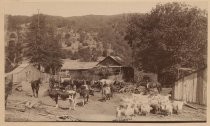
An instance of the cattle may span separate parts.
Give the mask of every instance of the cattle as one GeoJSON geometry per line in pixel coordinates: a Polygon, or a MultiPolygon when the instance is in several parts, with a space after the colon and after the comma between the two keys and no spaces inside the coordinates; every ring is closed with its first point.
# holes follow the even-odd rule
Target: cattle
{"type": "Polygon", "coordinates": [[[69,85],[70,85],[70,81],[69,80],[65,80],[61,83],[61,87],[64,88],[69,85]]]}
{"type": "Polygon", "coordinates": [[[56,88],[53,88],[48,90],[49,92],[49,96],[54,100],[56,104],[56,109],[58,106],[58,95],[59,97],[58,90],[60,89],[56,88]]]}
{"type": "Polygon", "coordinates": [[[58,99],[60,96],[61,100],[65,100],[68,98],[69,98],[69,93],[65,90],[61,90],[58,86],[54,88],[48,90],[49,94],[50,97],[54,100],[56,104],[56,108],[58,108],[58,99]]]}
{"type": "Polygon", "coordinates": [[[75,98],[76,96],[76,91],[70,90],[68,91],[67,91],[69,95],[69,98],[68,98],[70,105],[69,110],[73,109],[74,110],[75,110],[76,102],[75,98]]]}
{"type": "Polygon", "coordinates": [[[33,96],[36,97],[38,97],[39,88],[41,83],[41,78],[40,78],[37,80],[31,81],[31,87],[33,92],[33,96]]]}
{"type": "Polygon", "coordinates": [[[84,85],[82,85],[79,91],[80,96],[82,96],[86,104],[88,102],[89,98],[89,89],[84,85]]]}
{"type": "Polygon", "coordinates": [[[75,110],[76,106],[78,103],[82,103],[82,106],[84,106],[85,102],[84,98],[80,96],[77,92],[73,90],[70,90],[68,91],[69,95],[69,99],[68,97],[70,105],[69,111],[70,110],[75,110]]]}

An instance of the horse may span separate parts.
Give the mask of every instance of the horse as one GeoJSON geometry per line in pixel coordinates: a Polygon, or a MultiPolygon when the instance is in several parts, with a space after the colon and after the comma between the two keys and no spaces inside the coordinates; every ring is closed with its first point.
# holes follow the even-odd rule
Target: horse
{"type": "Polygon", "coordinates": [[[153,81],[152,82],[148,82],[146,85],[146,89],[155,88],[157,88],[159,94],[162,90],[162,88],[160,83],[156,81],[157,82],[153,81]]]}
{"type": "Polygon", "coordinates": [[[34,97],[38,97],[39,88],[41,83],[41,78],[40,78],[37,80],[31,81],[31,86],[33,93],[33,95],[34,97]],[[35,94],[36,94],[36,95],[35,96],[35,94]]]}

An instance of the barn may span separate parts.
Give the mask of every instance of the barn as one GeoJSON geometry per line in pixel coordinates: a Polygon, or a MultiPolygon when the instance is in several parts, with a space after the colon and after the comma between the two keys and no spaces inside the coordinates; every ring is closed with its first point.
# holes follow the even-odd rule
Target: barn
{"type": "Polygon", "coordinates": [[[23,63],[20,65],[12,71],[8,73],[6,73],[6,76],[12,75],[13,76],[12,81],[14,83],[19,83],[25,81],[29,82],[30,81],[35,80],[41,77],[42,77],[43,74],[35,67],[32,64],[28,63],[23,63]]]}
{"type": "Polygon", "coordinates": [[[173,95],[174,99],[179,100],[185,100],[187,102],[199,104],[203,105],[207,105],[207,68],[203,68],[179,79],[176,81],[173,87],[173,95]]]}

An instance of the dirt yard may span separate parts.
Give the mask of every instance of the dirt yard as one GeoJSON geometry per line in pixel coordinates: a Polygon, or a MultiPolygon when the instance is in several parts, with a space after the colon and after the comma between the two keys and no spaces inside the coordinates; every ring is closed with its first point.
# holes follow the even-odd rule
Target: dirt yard
{"type": "MultiPolygon", "coordinates": [[[[69,110],[68,108],[69,106],[68,101],[59,100],[59,108],[55,108],[55,104],[53,100],[48,96],[44,96],[37,98],[33,98],[30,93],[27,93],[14,91],[12,95],[9,96],[8,100],[8,104],[5,112],[6,116],[5,117],[5,121],[46,121],[113,121],[117,118],[115,116],[116,110],[115,110],[118,105],[120,101],[120,97],[123,94],[115,94],[112,99],[105,102],[101,102],[101,93],[97,92],[94,96],[90,96],[89,102],[84,107],[80,106],[76,106],[76,110],[69,110]],[[31,101],[35,103],[34,107],[30,108],[24,107],[23,104],[27,101],[31,101]],[[66,115],[66,117],[60,118],[58,117],[66,115]]],[[[174,114],[171,116],[166,116],[154,114],[151,114],[147,116],[138,116],[134,117],[131,121],[206,121],[206,108],[202,106],[194,105],[199,109],[194,109],[184,106],[183,112],[178,115],[174,114]]],[[[165,89],[162,93],[166,93],[169,91],[165,89]]]]}

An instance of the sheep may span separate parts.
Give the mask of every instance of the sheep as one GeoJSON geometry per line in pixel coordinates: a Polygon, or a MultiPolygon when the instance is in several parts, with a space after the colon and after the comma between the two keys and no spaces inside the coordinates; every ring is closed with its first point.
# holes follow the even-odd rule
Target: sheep
{"type": "Polygon", "coordinates": [[[183,108],[183,106],[185,103],[185,101],[173,101],[172,105],[173,107],[173,111],[177,114],[181,113],[183,108]]]}
{"type": "Polygon", "coordinates": [[[125,109],[125,113],[126,119],[131,120],[132,120],[132,118],[134,115],[134,105],[132,104],[128,104],[126,108],[125,109]]]}
{"type": "Polygon", "coordinates": [[[160,98],[159,101],[160,99],[160,103],[166,103],[170,101],[169,99],[170,95],[165,95],[167,96],[162,96],[158,97],[160,98]]]}
{"type": "Polygon", "coordinates": [[[135,115],[139,115],[141,111],[141,104],[134,104],[134,113],[135,115]]]}
{"type": "Polygon", "coordinates": [[[117,120],[122,120],[124,116],[124,119],[128,120],[132,120],[132,117],[135,116],[135,104],[129,103],[125,103],[120,105],[116,108],[116,116],[117,120]]]}
{"type": "Polygon", "coordinates": [[[122,117],[125,116],[124,110],[124,106],[121,105],[117,107],[116,110],[116,116],[117,120],[122,120],[122,117]]]}
{"type": "Polygon", "coordinates": [[[151,108],[149,104],[142,104],[141,107],[141,114],[146,116],[147,115],[149,114],[152,109],[152,106],[151,108]]]}
{"type": "Polygon", "coordinates": [[[164,102],[166,103],[161,103],[161,110],[162,114],[167,115],[172,115],[173,110],[172,103],[170,102],[164,102]]]}
{"type": "Polygon", "coordinates": [[[160,103],[158,99],[150,99],[150,106],[154,109],[152,109],[154,113],[155,114],[160,111],[160,103]]]}

